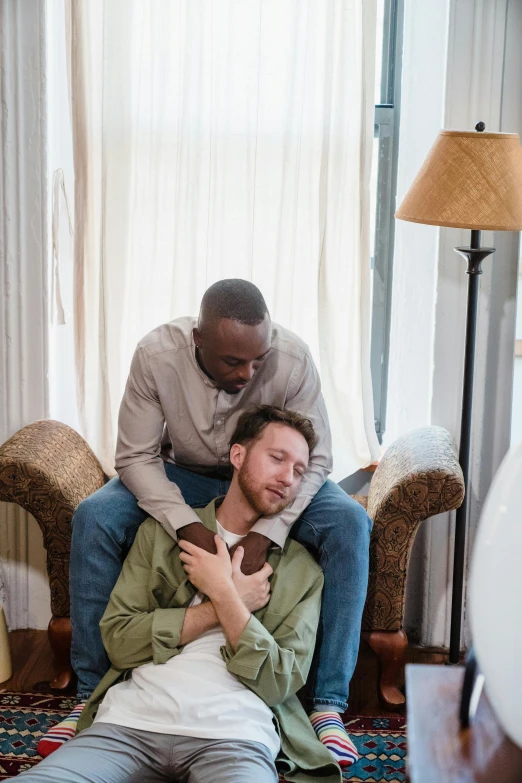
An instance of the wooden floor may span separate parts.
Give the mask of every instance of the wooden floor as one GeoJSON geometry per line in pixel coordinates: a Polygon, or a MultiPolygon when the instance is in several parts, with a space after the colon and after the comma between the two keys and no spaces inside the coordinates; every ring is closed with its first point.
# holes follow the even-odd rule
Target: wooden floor
{"type": "MultiPolygon", "coordinates": [[[[25,630],[12,631],[9,636],[13,667],[13,677],[0,685],[0,690],[9,690],[19,692],[29,692],[43,689],[42,683],[48,682],[52,676],[52,654],[47,639],[47,631],[25,630]]],[[[386,711],[379,703],[376,692],[377,670],[377,662],[373,652],[362,641],[358,664],[351,684],[350,703],[350,714],[367,716],[393,714],[386,711]]],[[[409,662],[420,663],[443,664],[447,659],[447,655],[429,649],[410,646],[408,657],[409,662]]],[[[75,695],[73,689],[70,695],[75,695]]]]}

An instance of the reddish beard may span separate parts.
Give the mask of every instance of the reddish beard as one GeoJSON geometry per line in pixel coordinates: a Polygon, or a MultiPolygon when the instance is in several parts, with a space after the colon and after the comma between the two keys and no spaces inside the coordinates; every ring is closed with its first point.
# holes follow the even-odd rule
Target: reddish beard
{"type": "Polygon", "coordinates": [[[252,472],[249,470],[248,457],[247,458],[238,472],[237,478],[240,489],[252,508],[261,516],[268,516],[280,513],[288,504],[288,498],[281,498],[279,502],[275,501],[271,503],[265,496],[264,492],[267,486],[259,483],[252,472]]]}

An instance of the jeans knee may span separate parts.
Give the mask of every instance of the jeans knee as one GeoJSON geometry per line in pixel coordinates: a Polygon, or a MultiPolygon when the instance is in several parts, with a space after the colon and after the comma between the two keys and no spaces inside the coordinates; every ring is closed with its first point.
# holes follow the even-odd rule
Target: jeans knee
{"type": "Polygon", "coordinates": [[[364,540],[369,541],[373,526],[373,522],[367,513],[366,509],[361,504],[354,500],[350,499],[352,501],[351,508],[352,522],[354,529],[354,535],[359,536],[364,540]]]}
{"type": "Polygon", "coordinates": [[[134,521],[135,516],[140,517],[136,521],[137,526],[145,515],[138,506],[135,498],[129,493],[132,502],[130,503],[126,496],[114,497],[107,484],[105,487],[84,499],[78,506],[73,515],[72,522],[72,532],[73,540],[81,541],[83,545],[91,541],[97,546],[105,539],[109,538],[120,544],[125,540],[126,530],[134,521]]]}
{"type": "Polygon", "coordinates": [[[336,551],[343,554],[350,553],[356,557],[359,555],[365,559],[369,550],[370,536],[373,524],[364,507],[352,499],[347,497],[348,502],[338,509],[334,525],[330,525],[326,545],[329,555],[336,551]]]}
{"type": "Polygon", "coordinates": [[[92,524],[96,525],[96,521],[98,517],[97,510],[97,505],[95,497],[96,493],[82,500],[73,513],[72,522],[72,529],[79,532],[86,528],[89,528],[92,524]]]}

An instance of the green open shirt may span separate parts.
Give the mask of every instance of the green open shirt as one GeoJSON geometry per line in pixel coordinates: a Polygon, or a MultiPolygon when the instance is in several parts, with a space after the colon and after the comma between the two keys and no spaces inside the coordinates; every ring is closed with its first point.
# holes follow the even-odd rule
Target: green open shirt
{"type": "MultiPolygon", "coordinates": [[[[341,771],[326,748],[317,739],[304,710],[295,694],[305,683],[312,659],[319,617],[323,575],[321,569],[304,547],[288,538],[283,548],[272,548],[267,558],[274,571],[271,581],[271,597],[268,605],[252,615],[241,636],[235,654],[228,642],[220,649],[228,670],[272,709],[281,744],[277,766],[287,780],[302,783],[316,780],[325,783],[340,783],[341,771]]],[[[104,695],[113,684],[128,677],[133,668],[148,663],[163,664],[181,652],[180,637],[186,611],[196,592],[186,575],[179,557],[179,546],[154,519],[148,518],[140,527],[100,624],[103,639],[112,667],[102,680],[84,708],[78,726],[79,732],[91,725],[104,695]]],[[[202,523],[216,533],[215,500],[205,508],[197,510],[202,523]]]]}

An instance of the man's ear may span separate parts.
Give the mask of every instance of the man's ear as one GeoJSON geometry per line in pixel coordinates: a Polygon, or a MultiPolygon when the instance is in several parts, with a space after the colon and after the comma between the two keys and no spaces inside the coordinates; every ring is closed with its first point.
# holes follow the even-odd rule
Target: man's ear
{"type": "Polygon", "coordinates": [[[230,462],[235,469],[238,470],[242,467],[246,454],[246,446],[236,443],[231,446],[230,453],[230,462]]]}
{"type": "Polygon", "coordinates": [[[199,328],[198,327],[194,327],[192,331],[194,342],[197,347],[201,347],[201,332],[199,328]]]}

